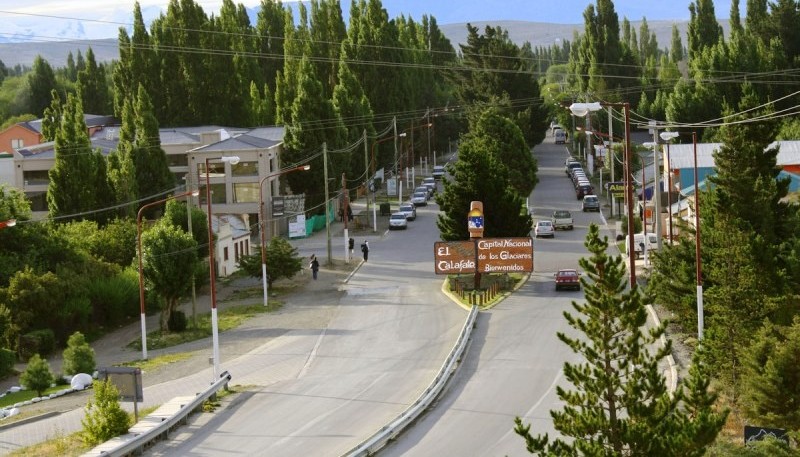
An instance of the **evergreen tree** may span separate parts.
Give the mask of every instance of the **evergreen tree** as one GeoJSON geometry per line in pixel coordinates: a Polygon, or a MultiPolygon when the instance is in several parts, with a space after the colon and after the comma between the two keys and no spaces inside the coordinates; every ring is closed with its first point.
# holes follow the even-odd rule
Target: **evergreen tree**
{"type": "Polygon", "coordinates": [[[68,338],[67,347],[63,352],[63,366],[62,370],[65,375],[72,375],[80,373],[92,374],[96,367],[94,351],[88,343],[82,333],[77,331],[68,338]]]}
{"type": "Polygon", "coordinates": [[[93,52],[91,47],[89,47],[86,54],[86,65],[84,69],[78,73],[77,92],[81,100],[85,112],[101,115],[108,114],[108,87],[105,77],[105,72],[102,66],[98,66],[93,52]]]}
{"type": "Polygon", "coordinates": [[[440,206],[440,213],[436,223],[442,240],[450,241],[470,239],[465,218],[470,209],[470,201],[482,201],[483,205],[485,226],[484,237],[529,237],[532,223],[530,215],[522,211],[524,200],[509,183],[508,168],[498,160],[497,155],[484,153],[492,147],[493,139],[475,134],[469,134],[460,143],[458,160],[449,166],[452,180],[444,180],[444,190],[437,195],[437,202],[440,206]]]}
{"type": "MultiPolygon", "coordinates": [[[[274,281],[283,278],[291,278],[301,271],[303,263],[305,259],[298,255],[298,250],[291,245],[286,239],[279,237],[274,237],[269,242],[266,248],[266,261],[268,285],[271,287],[274,281]]],[[[261,258],[260,254],[246,255],[241,257],[238,265],[249,276],[261,278],[262,270],[261,258]]]]}
{"type": "MultiPolygon", "coordinates": [[[[360,83],[350,69],[345,56],[339,61],[338,83],[333,92],[333,106],[337,118],[341,119],[346,129],[343,144],[353,144],[363,137],[363,132],[366,128],[368,137],[374,137],[375,133],[372,122],[374,117],[370,103],[360,83]]],[[[369,176],[369,170],[365,170],[363,154],[354,150],[345,157],[339,160],[350,179],[369,176]]]]}
{"type": "Polygon", "coordinates": [[[51,92],[51,99],[50,106],[45,109],[42,119],[41,132],[43,141],[54,141],[56,136],[56,132],[61,123],[63,113],[62,112],[62,102],[57,90],[53,89],[51,92]]]}
{"type": "Polygon", "coordinates": [[[713,0],[696,0],[689,5],[690,19],[688,29],[688,56],[691,63],[705,48],[714,46],[719,42],[723,35],[721,26],[717,22],[713,4],[713,0]]]}
{"type": "Polygon", "coordinates": [[[714,396],[708,393],[708,377],[702,365],[696,361],[688,379],[675,396],[669,394],[658,363],[672,351],[669,342],[663,347],[657,347],[659,337],[664,333],[665,325],[647,331],[643,330],[647,319],[644,298],[636,286],[626,291],[626,273],[622,256],[609,257],[607,238],[600,238],[598,226],[591,223],[585,244],[591,256],[578,261],[589,278],[582,278],[586,299],[585,303],[572,302],[572,306],[578,314],[563,313],[568,322],[581,336],[572,336],[559,332],[558,337],[581,357],[582,363],[564,363],[564,376],[574,387],[573,391],[557,386],[557,395],[565,404],[564,409],[551,411],[555,429],[569,441],[559,437],[551,440],[547,435],[531,436],[530,427],[517,418],[515,432],[525,438],[528,451],[535,454],[572,456],[587,455],[621,456],[625,455],[700,456],[713,441],[724,423],[726,415],[713,412],[714,396]]]}
{"type": "MultiPolygon", "coordinates": [[[[258,60],[265,82],[269,87],[269,93],[275,93],[278,74],[283,67],[284,55],[284,49],[285,19],[288,17],[280,0],[262,0],[260,9],[258,13],[256,27],[258,51],[260,55],[269,57],[258,60]]],[[[265,96],[268,92],[264,90],[265,96]]]]}
{"type": "Polygon", "coordinates": [[[50,104],[52,100],[51,94],[54,89],[58,89],[54,71],[48,62],[39,55],[37,55],[34,61],[32,70],[27,79],[28,83],[29,97],[29,105],[26,111],[40,117],[50,104]]]}
{"type": "MultiPolygon", "coordinates": [[[[108,170],[109,180],[117,205],[138,201],[138,188],[136,170],[133,160],[133,154],[134,148],[133,143],[135,136],[135,116],[132,103],[126,100],[121,114],[122,122],[119,132],[119,140],[117,144],[117,149],[108,156],[108,170]]],[[[119,215],[123,217],[136,217],[138,206],[132,205],[124,205],[119,208],[119,215]]]]}
{"type": "Polygon", "coordinates": [[[140,84],[135,107],[135,136],[132,153],[134,166],[136,172],[137,194],[140,199],[144,199],[143,205],[147,202],[156,201],[163,198],[163,194],[173,189],[175,185],[174,177],[170,171],[164,150],[161,148],[158,123],[154,115],[149,95],[140,84]]]}
{"type": "Polygon", "coordinates": [[[684,59],[684,51],[681,39],[680,33],[676,24],[673,24],[672,29],[670,49],[670,59],[672,63],[676,64],[684,59]]]}
{"type": "Polygon", "coordinates": [[[48,209],[51,218],[61,218],[65,216],[78,219],[91,218],[83,213],[97,209],[97,189],[87,185],[87,180],[93,180],[99,171],[91,149],[81,103],[76,97],[70,94],[64,106],[61,121],[55,137],[55,159],[53,167],[49,170],[49,184],[47,194],[48,209]]]}
{"type": "Polygon", "coordinates": [[[81,422],[84,427],[82,437],[85,444],[93,446],[115,437],[126,433],[131,425],[131,419],[127,412],[120,406],[119,397],[120,393],[109,378],[104,381],[93,381],[93,387],[94,397],[87,404],[85,415],[81,422]]]}
{"type": "Polygon", "coordinates": [[[29,390],[35,391],[37,396],[41,397],[44,391],[50,387],[54,379],[49,363],[45,360],[41,358],[39,354],[34,354],[29,360],[25,370],[20,377],[20,382],[29,390]]]}

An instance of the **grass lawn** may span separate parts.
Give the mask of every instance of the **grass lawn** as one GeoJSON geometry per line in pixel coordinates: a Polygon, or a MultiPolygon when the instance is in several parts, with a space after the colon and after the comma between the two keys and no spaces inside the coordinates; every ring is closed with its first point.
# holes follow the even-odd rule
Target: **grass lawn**
{"type": "MultiPolygon", "coordinates": [[[[12,405],[19,402],[23,402],[39,396],[36,392],[28,390],[23,390],[18,392],[8,393],[0,399],[0,408],[12,405]]],[[[44,391],[43,396],[46,396],[50,394],[70,387],[69,385],[58,385],[44,391]]]]}

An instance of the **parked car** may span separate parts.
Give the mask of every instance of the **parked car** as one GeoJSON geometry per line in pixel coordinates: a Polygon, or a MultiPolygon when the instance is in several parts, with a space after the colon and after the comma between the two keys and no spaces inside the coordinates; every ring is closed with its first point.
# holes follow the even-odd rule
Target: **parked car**
{"type": "Polygon", "coordinates": [[[575,269],[559,269],[555,275],[555,290],[558,291],[564,289],[569,289],[580,290],[581,287],[580,282],[580,275],[575,269]]]}
{"type": "Polygon", "coordinates": [[[572,161],[574,162],[568,162],[565,166],[565,172],[567,176],[571,176],[571,170],[575,168],[582,168],[582,167],[581,163],[577,161],[572,161]]]}
{"type": "Polygon", "coordinates": [[[549,220],[540,220],[536,222],[534,229],[534,233],[536,238],[543,237],[547,237],[554,238],[554,228],[552,222],[549,220]]]}
{"type": "Polygon", "coordinates": [[[573,230],[573,219],[571,214],[569,211],[561,210],[557,210],[553,212],[552,223],[554,230],[560,229],[564,229],[573,230]]]}
{"type": "Polygon", "coordinates": [[[397,212],[390,215],[389,226],[389,230],[400,229],[407,229],[407,219],[405,213],[401,212],[397,212]]]}
{"type": "Polygon", "coordinates": [[[429,190],[429,195],[432,196],[435,194],[436,190],[436,185],[435,178],[431,177],[427,177],[423,179],[422,185],[428,188],[429,190]]]}
{"type": "Polygon", "coordinates": [[[586,183],[581,183],[576,189],[576,196],[578,200],[582,199],[585,195],[588,195],[593,193],[593,188],[590,184],[586,183]]]}
{"type": "Polygon", "coordinates": [[[400,205],[398,211],[404,213],[406,219],[411,221],[415,220],[417,216],[416,211],[416,206],[412,203],[408,202],[400,205]]]}
{"type": "Polygon", "coordinates": [[[427,191],[423,191],[425,192],[416,192],[412,195],[411,200],[411,202],[416,206],[427,206],[428,197],[427,196],[427,191]]]}
{"type": "Polygon", "coordinates": [[[597,195],[590,194],[583,197],[582,207],[582,211],[585,212],[589,211],[593,211],[600,212],[600,203],[599,199],[597,195]]]}
{"type": "Polygon", "coordinates": [[[433,167],[432,175],[436,180],[440,179],[444,176],[445,172],[445,167],[441,165],[438,165],[433,167]]]}
{"type": "Polygon", "coordinates": [[[426,196],[426,200],[429,200],[430,196],[430,192],[429,188],[423,185],[424,186],[419,186],[415,188],[414,193],[423,192],[426,196]]]}

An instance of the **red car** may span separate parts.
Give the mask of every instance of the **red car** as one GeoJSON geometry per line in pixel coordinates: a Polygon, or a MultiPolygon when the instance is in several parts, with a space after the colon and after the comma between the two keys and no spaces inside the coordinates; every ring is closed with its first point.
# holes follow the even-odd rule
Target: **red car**
{"type": "Polygon", "coordinates": [[[581,287],[580,282],[580,274],[576,270],[572,269],[560,269],[555,275],[555,290],[568,289],[580,290],[581,287]]]}

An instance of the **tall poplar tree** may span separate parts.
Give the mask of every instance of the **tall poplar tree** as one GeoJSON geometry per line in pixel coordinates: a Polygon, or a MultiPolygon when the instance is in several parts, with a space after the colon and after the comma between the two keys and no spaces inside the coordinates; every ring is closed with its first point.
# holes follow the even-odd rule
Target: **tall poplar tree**
{"type": "Polygon", "coordinates": [[[159,133],[158,122],[153,114],[153,108],[149,96],[141,84],[138,89],[137,101],[134,109],[135,115],[135,132],[132,155],[134,166],[136,171],[137,193],[140,199],[144,199],[142,206],[146,202],[155,201],[163,198],[163,194],[174,188],[175,184],[174,177],[170,171],[165,152],[161,147],[159,133]]]}
{"type": "Polygon", "coordinates": [[[77,92],[81,100],[84,111],[92,114],[103,115],[110,113],[108,86],[105,73],[104,66],[98,66],[94,53],[90,46],[86,53],[86,66],[82,71],[78,72],[77,79],[77,92]]]}
{"type": "Polygon", "coordinates": [[[559,331],[558,338],[579,355],[582,362],[564,364],[565,378],[574,386],[570,391],[558,385],[556,392],[564,407],[560,410],[550,410],[554,426],[561,436],[553,439],[546,435],[531,436],[530,425],[524,425],[519,417],[515,419],[515,431],[525,439],[527,450],[532,454],[552,456],[602,455],[611,456],[702,456],[724,424],[727,413],[717,413],[712,409],[716,397],[708,392],[708,376],[701,362],[695,361],[689,377],[674,395],[669,393],[658,363],[672,351],[669,342],[663,347],[658,347],[658,340],[665,330],[665,324],[648,331],[644,330],[647,319],[644,298],[636,286],[626,290],[626,271],[622,256],[609,257],[607,238],[600,238],[598,226],[591,223],[585,242],[590,257],[580,259],[579,264],[586,274],[581,280],[585,293],[585,302],[571,302],[576,314],[564,311],[567,322],[580,335],[573,336],[559,331]]]}
{"type": "Polygon", "coordinates": [[[51,90],[58,89],[54,71],[48,62],[38,54],[34,60],[32,71],[27,78],[30,97],[29,105],[26,111],[40,117],[46,108],[51,104],[51,90]]]}
{"type": "Polygon", "coordinates": [[[696,0],[689,5],[690,19],[688,29],[688,53],[689,61],[692,61],[706,48],[716,45],[723,36],[722,28],[717,21],[714,8],[713,0],[696,0]]]}
{"type": "Polygon", "coordinates": [[[284,54],[284,47],[285,21],[288,17],[280,0],[262,0],[256,22],[257,43],[259,55],[266,57],[258,60],[263,75],[266,83],[270,89],[270,93],[274,93],[276,89],[276,79],[279,71],[283,68],[284,54]]]}
{"type": "MultiPolygon", "coordinates": [[[[135,166],[133,160],[133,144],[135,136],[135,115],[131,101],[126,101],[121,117],[122,123],[119,132],[119,140],[117,144],[117,150],[112,152],[108,157],[108,169],[109,179],[117,204],[123,204],[138,201],[138,187],[135,166]]],[[[119,214],[124,217],[136,217],[139,205],[125,205],[120,207],[119,214]]]]}

